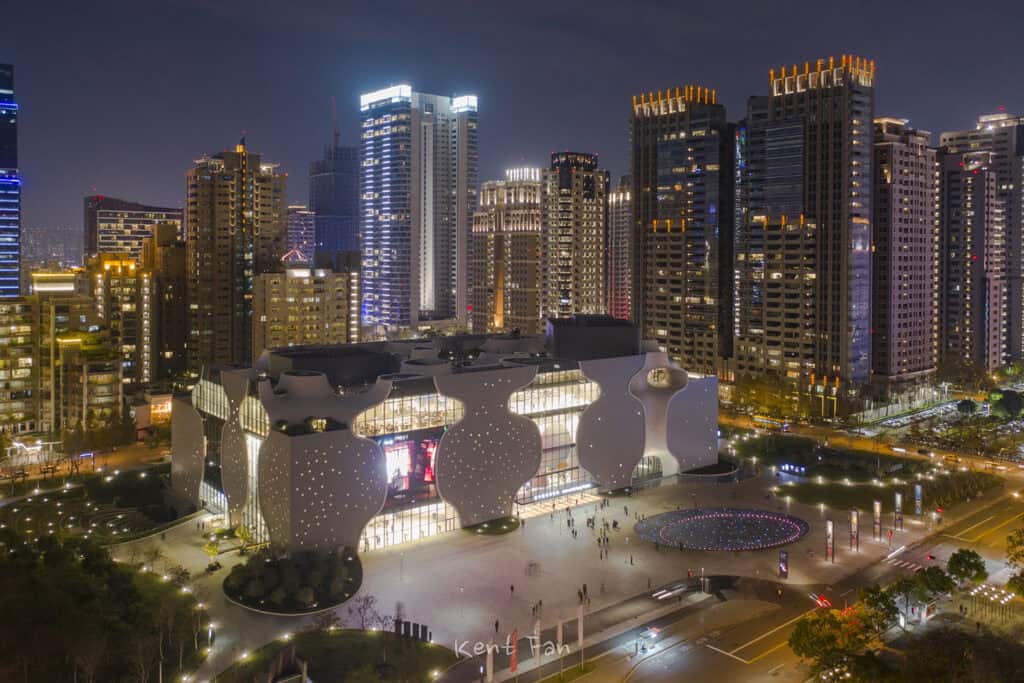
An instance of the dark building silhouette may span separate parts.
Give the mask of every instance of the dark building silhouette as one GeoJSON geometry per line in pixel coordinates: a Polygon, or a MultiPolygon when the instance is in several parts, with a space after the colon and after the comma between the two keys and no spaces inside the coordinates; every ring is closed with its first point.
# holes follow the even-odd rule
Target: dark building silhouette
{"type": "Polygon", "coordinates": [[[309,186],[309,208],[314,214],[315,252],[333,254],[340,251],[359,251],[359,184],[358,165],[359,151],[357,147],[338,146],[336,137],[334,143],[325,148],[323,159],[315,161],[310,165],[309,186]]]}

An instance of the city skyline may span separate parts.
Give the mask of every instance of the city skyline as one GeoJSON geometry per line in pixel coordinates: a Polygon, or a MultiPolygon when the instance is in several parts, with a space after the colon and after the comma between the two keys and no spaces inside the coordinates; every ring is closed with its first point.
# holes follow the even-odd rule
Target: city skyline
{"type": "Polygon", "coordinates": [[[60,225],[77,231],[81,197],[96,192],[172,207],[183,202],[183,174],[197,155],[219,151],[246,129],[252,145],[290,174],[289,203],[307,201],[307,169],[332,134],[330,97],[336,98],[342,145],[358,144],[358,94],[399,82],[413,82],[436,94],[476,93],[481,100],[480,180],[499,178],[507,167],[542,164],[551,152],[582,148],[597,153],[614,180],[628,172],[628,104],[631,94],[697,81],[716,88],[732,121],[744,115],[747,96],[767,92],[766,68],[805,59],[807,54],[869,53],[878,63],[877,115],[908,118],[915,128],[939,132],[969,128],[981,113],[1024,110],[1024,99],[1002,75],[1012,62],[1010,30],[1021,10],[1007,3],[1000,22],[961,28],[961,44],[972,44],[969,59],[959,51],[940,50],[956,8],[928,5],[927,11],[903,13],[916,19],[913,34],[879,8],[860,8],[823,17],[818,12],[778,11],[746,3],[739,11],[678,9],[641,3],[626,16],[618,5],[579,13],[574,6],[522,13],[501,7],[462,12],[458,4],[429,12],[411,5],[398,8],[412,19],[395,28],[399,50],[377,45],[372,32],[386,20],[374,12],[316,5],[253,13],[232,2],[213,8],[192,2],[157,12],[115,2],[105,8],[42,13],[36,8],[16,8],[0,32],[0,60],[18,67],[25,228],[60,225]],[[519,46],[537,45],[539,54],[524,59],[551,66],[524,80],[519,46]],[[139,29],[117,35],[118,50],[103,52],[110,31],[126,26],[139,29]],[[61,71],[70,51],[83,56],[84,69],[61,71]],[[223,41],[225,29],[248,33],[245,46],[223,41]],[[576,56],[596,35],[607,49],[576,56]],[[665,39],[680,30],[688,36],[686,50],[665,39]],[[805,35],[798,45],[780,45],[779,34],[805,35]],[[193,102],[208,102],[202,121],[195,118],[193,102]],[[145,157],[148,173],[139,174],[130,160],[145,157]],[[168,52],[179,41],[179,31],[192,50],[168,52]],[[68,102],[77,103],[77,117],[65,117],[68,102]],[[155,82],[152,92],[125,83],[155,82]],[[270,69],[242,68],[256,58],[270,69]],[[435,39],[458,35],[457,47],[435,39]],[[835,30],[815,29],[820,18],[835,30]],[[551,117],[553,110],[574,112],[570,116],[551,117]],[[417,58],[427,48],[432,59],[417,58]]]}

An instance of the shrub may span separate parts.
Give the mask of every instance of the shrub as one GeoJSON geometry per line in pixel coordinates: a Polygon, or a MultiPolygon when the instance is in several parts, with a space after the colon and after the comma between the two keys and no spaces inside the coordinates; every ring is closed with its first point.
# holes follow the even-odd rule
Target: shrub
{"type": "Polygon", "coordinates": [[[269,602],[276,606],[283,606],[287,598],[287,593],[282,587],[278,586],[270,594],[268,598],[269,602]]]}
{"type": "Polygon", "coordinates": [[[289,555],[262,550],[251,557],[246,564],[234,567],[223,582],[224,591],[235,600],[254,607],[269,608],[286,613],[304,611],[317,605],[339,604],[356,593],[361,582],[362,573],[357,554],[346,549],[339,552],[324,553],[304,552],[289,555]],[[348,563],[345,558],[353,558],[348,563]]]}
{"type": "Polygon", "coordinates": [[[257,600],[264,597],[266,593],[266,588],[260,579],[252,579],[246,584],[245,591],[246,597],[257,600]]]}
{"type": "Polygon", "coordinates": [[[314,592],[312,588],[308,586],[304,586],[297,592],[295,597],[297,602],[303,606],[308,608],[314,605],[316,601],[314,592]]]}

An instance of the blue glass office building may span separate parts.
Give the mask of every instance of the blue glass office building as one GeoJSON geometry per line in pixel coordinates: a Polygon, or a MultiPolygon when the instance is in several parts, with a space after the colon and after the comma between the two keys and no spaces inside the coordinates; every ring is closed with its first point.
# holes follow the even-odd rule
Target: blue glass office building
{"type": "Polygon", "coordinates": [[[18,108],[14,96],[14,69],[12,65],[0,64],[0,299],[20,296],[20,202],[21,180],[18,170],[17,147],[17,122],[18,108]]]}

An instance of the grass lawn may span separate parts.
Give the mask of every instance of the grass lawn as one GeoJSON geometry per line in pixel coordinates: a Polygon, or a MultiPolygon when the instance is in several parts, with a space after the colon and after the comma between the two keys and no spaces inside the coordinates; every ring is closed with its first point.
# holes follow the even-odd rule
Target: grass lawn
{"type": "MultiPolygon", "coordinates": [[[[903,492],[903,511],[907,516],[914,513],[914,479],[903,479],[905,483],[897,485],[890,479],[882,480],[883,486],[865,482],[855,482],[851,477],[851,486],[841,482],[825,480],[820,484],[812,480],[778,486],[777,496],[783,499],[788,496],[801,503],[815,505],[822,503],[833,509],[849,509],[855,507],[862,510],[871,510],[875,499],[882,501],[883,512],[893,512],[895,493],[898,489],[903,492]]],[[[982,472],[953,472],[922,480],[924,510],[931,510],[937,507],[950,507],[981,494],[986,490],[1001,483],[1001,479],[991,474],[982,472]]]]}
{"type": "MultiPolygon", "coordinates": [[[[862,510],[871,510],[875,499],[881,500],[883,511],[891,512],[894,504],[894,487],[890,485],[877,486],[868,484],[847,485],[840,483],[828,483],[822,484],[802,482],[797,484],[781,486],[777,495],[781,497],[792,496],[793,500],[801,503],[815,505],[822,503],[831,508],[848,510],[855,507],[862,510]]],[[[905,499],[903,505],[904,513],[913,511],[913,501],[905,499]]]]}
{"type": "MultiPolygon", "coordinates": [[[[316,681],[345,681],[349,683],[369,683],[373,681],[399,681],[413,683],[428,683],[433,680],[433,674],[445,670],[457,661],[456,653],[440,645],[399,637],[389,632],[371,632],[355,630],[337,630],[329,633],[317,631],[296,634],[293,639],[296,655],[309,663],[309,677],[316,681]]],[[[273,658],[288,644],[282,640],[270,644],[248,655],[245,659],[218,675],[216,680],[221,683],[248,683],[259,678],[268,667],[273,658]]]]}

